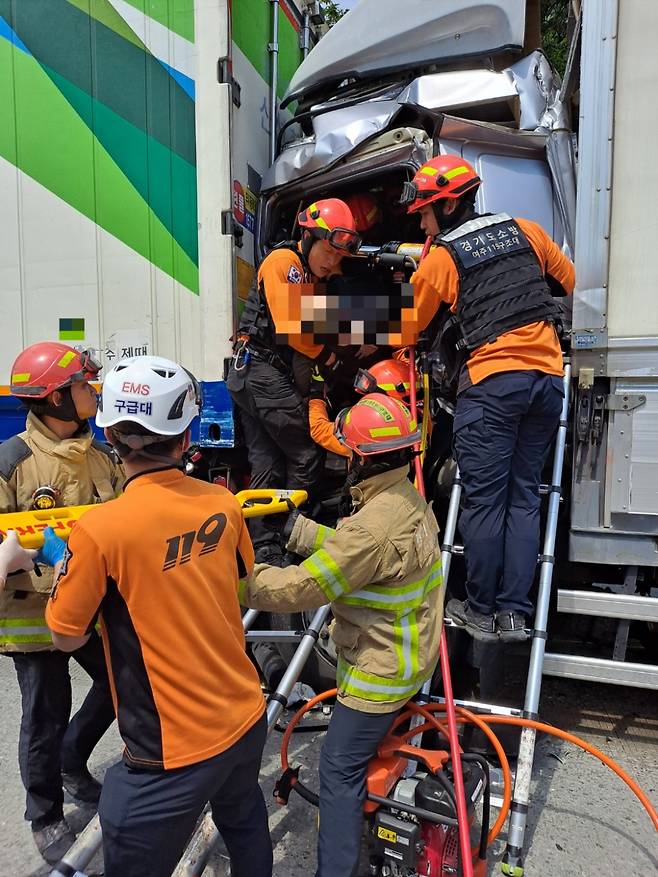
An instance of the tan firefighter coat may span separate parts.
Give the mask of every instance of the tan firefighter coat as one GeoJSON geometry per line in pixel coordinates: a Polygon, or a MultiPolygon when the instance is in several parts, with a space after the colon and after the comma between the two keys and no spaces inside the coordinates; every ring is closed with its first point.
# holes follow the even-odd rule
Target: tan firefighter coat
{"type": "MultiPolygon", "coordinates": [[[[121,489],[124,478],[122,470],[106,447],[94,439],[89,427],[73,438],[61,440],[34,414],[28,413],[25,432],[0,445],[0,514],[30,510],[33,506],[33,494],[39,487],[50,486],[57,491],[56,504],[62,507],[98,503],[113,499],[121,489]]],[[[0,595],[0,652],[28,652],[54,649],[44,617],[45,606],[52,586],[52,569],[42,566],[42,577],[27,572],[9,576],[5,590],[0,595]]]]}
{"type": "Polygon", "coordinates": [[[444,597],[437,523],[430,508],[409,481],[407,466],[366,479],[351,490],[355,511],[333,530],[299,516],[287,545],[290,550],[308,558],[298,566],[283,568],[257,564],[252,575],[241,584],[241,603],[252,608],[283,612],[300,611],[331,603],[334,618],[331,631],[338,655],[337,681],[341,703],[364,712],[388,712],[397,709],[420,689],[424,681],[430,677],[438,661],[444,597]]]}

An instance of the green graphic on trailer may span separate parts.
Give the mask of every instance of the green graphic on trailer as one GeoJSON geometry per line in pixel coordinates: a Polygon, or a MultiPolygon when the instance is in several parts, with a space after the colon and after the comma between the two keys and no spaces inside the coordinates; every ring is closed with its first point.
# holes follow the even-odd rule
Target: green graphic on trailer
{"type": "MultiPolygon", "coordinates": [[[[12,0],[0,0],[0,155],[194,293],[199,290],[194,83],[189,72],[173,67],[174,57],[193,57],[194,0],[33,0],[17,3],[12,0]],[[170,58],[156,57],[134,29],[141,27],[147,41],[152,28],[166,34],[170,58]]],[[[234,0],[232,7],[233,38],[266,84],[270,79],[268,46],[271,27],[271,5],[263,0],[234,0]]],[[[279,94],[283,93],[301,58],[298,40],[299,25],[291,5],[282,0],[279,9],[279,94]]]]}
{"type": "Polygon", "coordinates": [[[64,341],[85,340],[85,318],[59,318],[59,340],[64,341]]]}
{"type": "MultiPolygon", "coordinates": [[[[108,0],[33,0],[21,4],[0,0],[0,105],[4,108],[0,133],[0,155],[193,292],[198,292],[197,214],[193,81],[153,55],[108,0]]],[[[129,4],[187,38],[192,38],[192,0],[149,0],[129,4]]]]}

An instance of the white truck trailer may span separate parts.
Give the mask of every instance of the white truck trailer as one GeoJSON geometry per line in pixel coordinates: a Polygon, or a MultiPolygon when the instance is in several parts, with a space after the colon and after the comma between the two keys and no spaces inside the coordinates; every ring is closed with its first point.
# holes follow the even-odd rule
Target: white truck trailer
{"type": "Polygon", "coordinates": [[[9,371],[16,354],[26,345],[46,338],[99,349],[106,368],[127,354],[154,353],[181,360],[204,381],[206,408],[198,440],[211,447],[232,447],[234,440],[230,403],[222,380],[224,359],[229,353],[238,298],[246,296],[254,266],[253,230],[261,178],[269,164],[274,135],[272,111],[309,46],[316,41],[317,4],[293,0],[107,0],[33,0],[16,3],[0,0],[0,441],[22,428],[19,408],[8,395],[9,371]]]}

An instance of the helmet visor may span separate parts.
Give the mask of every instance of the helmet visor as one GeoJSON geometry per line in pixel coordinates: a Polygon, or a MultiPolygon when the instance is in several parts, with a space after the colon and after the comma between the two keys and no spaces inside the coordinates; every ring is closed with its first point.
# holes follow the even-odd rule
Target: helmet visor
{"type": "Polygon", "coordinates": [[[374,376],[368,371],[364,369],[359,369],[354,383],[354,387],[356,391],[364,395],[369,393],[376,392],[377,388],[377,382],[374,376]]]}
{"type": "Polygon", "coordinates": [[[328,242],[336,249],[345,251],[353,255],[357,253],[362,243],[361,237],[353,230],[337,227],[332,230],[327,237],[328,242]]]}

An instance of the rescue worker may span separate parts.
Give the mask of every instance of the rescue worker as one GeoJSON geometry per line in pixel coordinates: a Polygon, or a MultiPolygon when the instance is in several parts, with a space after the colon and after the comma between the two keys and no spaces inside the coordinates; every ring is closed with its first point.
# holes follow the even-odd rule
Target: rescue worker
{"type": "Polygon", "coordinates": [[[327,397],[326,382],[319,365],[315,365],[312,372],[309,402],[309,422],[310,434],[313,441],[325,450],[346,459],[350,456],[350,450],[338,440],[334,433],[334,422],[329,416],[328,408],[329,402],[327,397]]]}
{"type": "MultiPolygon", "coordinates": [[[[410,395],[410,373],[408,361],[393,359],[386,359],[374,364],[367,369],[360,369],[355,380],[355,388],[358,393],[365,394],[376,392],[383,393],[408,403],[410,395]]],[[[420,384],[417,379],[417,389],[420,390],[420,384]]]]}
{"type": "Polygon", "coordinates": [[[408,479],[412,448],[421,435],[407,408],[399,400],[373,393],[338,415],[335,434],[352,453],[351,470],[346,486],[353,510],[333,531],[300,515],[290,519],[283,533],[291,528],[287,549],[306,558],[300,565],[283,568],[257,564],[252,575],[239,586],[242,605],[260,609],[295,612],[331,603],[333,614],[332,635],[338,655],[337,677],[338,697],[320,759],[320,809],[317,877],[350,877],[357,874],[367,766],[400,710],[431,675],[437,662],[442,619],[443,594],[438,529],[431,510],[408,479]]]}
{"type": "MultiPolygon", "coordinates": [[[[337,357],[329,348],[290,334],[285,344],[280,339],[291,316],[291,284],[313,283],[339,272],[342,259],[359,248],[360,241],[351,212],[342,200],[331,198],[315,202],[297,216],[302,235],[300,242],[282,244],[271,251],[260,265],[256,282],[250,291],[239,325],[236,352],[226,384],[238,409],[248,451],[252,488],[283,488],[312,490],[321,476],[323,453],[310,437],[307,400],[312,362],[332,365],[337,357]],[[299,372],[306,370],[306,378],[295,380],[295,367],[299,372]]],[[[264,520],[253,518],[250,529],[257,560],[277,564],[283,562],[283,550],[277,536],[264,520]]]]}
{"type": "Polygon", "coordinates": [[[117,501],[84,513],[72,531],[65,556],[63,543],[46,546],[57,577],[46,615],[56,647],[70,652],[88,641],[90,627],[99,616],[116,705],[119,729],[125,744],[123,759],[107,771],[99,807],[106,877],[169,877],[207,801],[228,849],[234,877],[269,877],[273,869],[266,806],[257,781],[267,729],[264,701],[256,671],[247,656],[237,593],[238,579],[253,569],[253,550],[239,503],[227,489],[185,476],[181,460],[190,443],[190,426],[201,410],[199,384],[183,367],[166,359],[144,356],[120,361],[105,379],[97,422],[123,461],[128,479],[123,494],[117,501]]]}
{"type": "Polygon", "coordinates": [[[539,478],[557,429],[562,405],[562,357],[558,334],[559,310],[554,297],[572,293],[574,285],[574,266],[537,223],[503,214],[477,214],[474,201],[481,181],[473,167],[457,155],[442,155],[428,161],[405,186],[403,197],[410,213],[419,213],[422,229],[436,244],[412,277],[416,309],[413,326],[403,326],[404,343],[413,343],[422,329],[432,338],[442,302],[455,314],[460,330],[459,353],[464,355],[458,382],[453,441],[465,493],[460,528],[464,539],[467,571],[467,601],[449,600],[445,614],[479,640],[525,640],[528,618],[533,610],[529,595],[535,572],[539,546],[539,478]]]}
{"type": "Polygon", "coordinates": [[[353,216],[356,230],[365,243],[383,243],[381,227],[383,216],[381,208],[378,202],[370,192],[362,192],[357,194],[346,196],[345,201],[353,216]]]}
{"type": "MultiPolygon", "coordinates": [[[[43,615],[52,583],[52,572],[45,568],[40,578],[33,571],[11,577],[0,597],[0,652],[12,657],[22,697],[22,716],[19,739],[19,766],[26,793],[25,819],[30,822],[36,846],[47,863],[55,864],[76,839],[63,816],[63,786],[77,800],[96,805],[102,788],[87,770],[87,762],[94,748],[115,718],[100,639],[94,632],[87,643],[72,655],[94,681],[79,711],[71,719],[71,684],[69,674],[69,657],[55,649],[43,615]]],[[[90,382],[96,380],[100,367],[90,355],[58,342],[41,342],[24,349],[12,366],[10,392],[28,408],[25,431],[0,445],[0,514],[104,502],[113,499],[122,486],[123,476],[108,447],[94,439],[87,421],[97,410],[96,391],[90,382]]]]}

